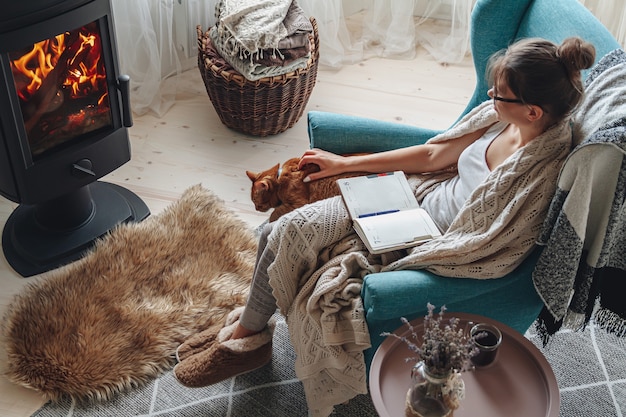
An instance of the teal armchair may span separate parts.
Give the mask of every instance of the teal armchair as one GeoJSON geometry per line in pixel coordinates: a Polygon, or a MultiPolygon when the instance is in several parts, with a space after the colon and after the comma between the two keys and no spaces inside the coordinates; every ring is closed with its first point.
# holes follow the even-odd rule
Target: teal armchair
{"type": "MultiPolygon", "coordinates": [[[[373,347],[365,352],[368,365],[383,339],[380,332],[393,330],[401,325],[400,317],[411,319],[425,315],[428,301],[437,306],[446,305],[449,311],[467,312],[486,316],[502,322],[523,333],[532,325],[544,305],[533,287],[531,275],[542,249],[538,247],[515,271],[502,278],[490,280],[463,279],[442,277],[426,271],[400,271],[371,274],[365,277],[361,293],[373,347]]],[[[602,24],[577,0],[478,0],[472,12],[471,23],[471,47],[477,82],[474,93],[460,117],[480,103],[488,99],[485,72],[488,59],[492,54],[506,47],[517,39],[529,37],[541,37],[559,43],[565,38],[578,35],[596,46],[596,61],[620,45],[602,24]]],[[[441,131],[358,117],[316,111],[308,113],[308,129],[311,147],[321,148],[337,153],[378,152],[422,143],[441,131]]]]}

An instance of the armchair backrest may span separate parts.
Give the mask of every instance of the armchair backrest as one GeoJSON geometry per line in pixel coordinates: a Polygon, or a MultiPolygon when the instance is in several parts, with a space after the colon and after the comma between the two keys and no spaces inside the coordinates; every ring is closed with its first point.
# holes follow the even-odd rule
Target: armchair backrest
{"type": "Polygon", "coordinates": [[[559,43],[567,37],[579,36],[596,46],[596,62],[609,52],[621,46],[610,32],[600,23],[590,11],[577,0],[514,0],[510,1],[494,0],[477,0],[471,18],[470,44],[476,73],[476,89],[461,117],[482,102],[488,99],[487,92],[489,86],[486,77],[486,68],[490,55],[505,48],[518,39],[532,37],[540,37],[559,43]]]}

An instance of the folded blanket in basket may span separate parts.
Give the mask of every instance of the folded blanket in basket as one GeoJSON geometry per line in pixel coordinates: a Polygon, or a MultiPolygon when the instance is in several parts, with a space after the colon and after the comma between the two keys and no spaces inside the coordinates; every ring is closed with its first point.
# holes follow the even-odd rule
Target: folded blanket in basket
{"type": "Polygon", "coordinates": [[[211,40],[222,57],[234,68],[246,78],[252,81],[266,77],[280,75],[306,67],[310,57],[309,36],[313,31],[312,25],[294,0],[223,0],[216,5],[216,24],[209,32],[211,40]]]}

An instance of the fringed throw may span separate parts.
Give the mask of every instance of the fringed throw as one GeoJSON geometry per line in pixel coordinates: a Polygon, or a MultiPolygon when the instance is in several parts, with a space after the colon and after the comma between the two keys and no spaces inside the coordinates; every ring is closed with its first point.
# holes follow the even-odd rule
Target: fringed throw
{"type": "Polygon", "coordinates": [[[533,275],[534,284],[545,305],[538,323],[538,332],[542,335],[544,343],[562,327],[578,330],[584,328],[596,311],[594,321],[606,330],[622,336],[626,335],[626,303],[623,297],[626,291],[626,53],[620,49],[606,54],[591,71],[586,81],[586,96],[574,117],[575,142],[579,144],[568,157],[559,178],[557,191],[551,205],[539,243],[545,246],[533,275]]]}
{"type": "Polygon", "coordinates": [[[309,34],[313,33],[311,22],[294,0],[222,0],[216,4],[216,25],[210,29],[209,34],[213,43],[220,54],[228,63],[248,80],[254,81],[267,77],[282,75],[296,70],[305,68],[310,57],[309,44],[309,34]]]}

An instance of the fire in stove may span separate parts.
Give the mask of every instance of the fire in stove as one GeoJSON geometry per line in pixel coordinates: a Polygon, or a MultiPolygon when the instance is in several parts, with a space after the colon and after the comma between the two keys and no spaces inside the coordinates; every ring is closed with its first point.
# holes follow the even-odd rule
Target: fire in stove
{"type": "Polygon", "coordinates": [[[34,158],[43,155],[47,151],[82,135],[111,125],[112,119],[108,95],[106,68],[102,56],[102,45],[97,22],[93,22],[74,30],[62,33],[50,39],[43,40],[23,50],[10,53],[10,63],[31,151],[34,158]]]}

